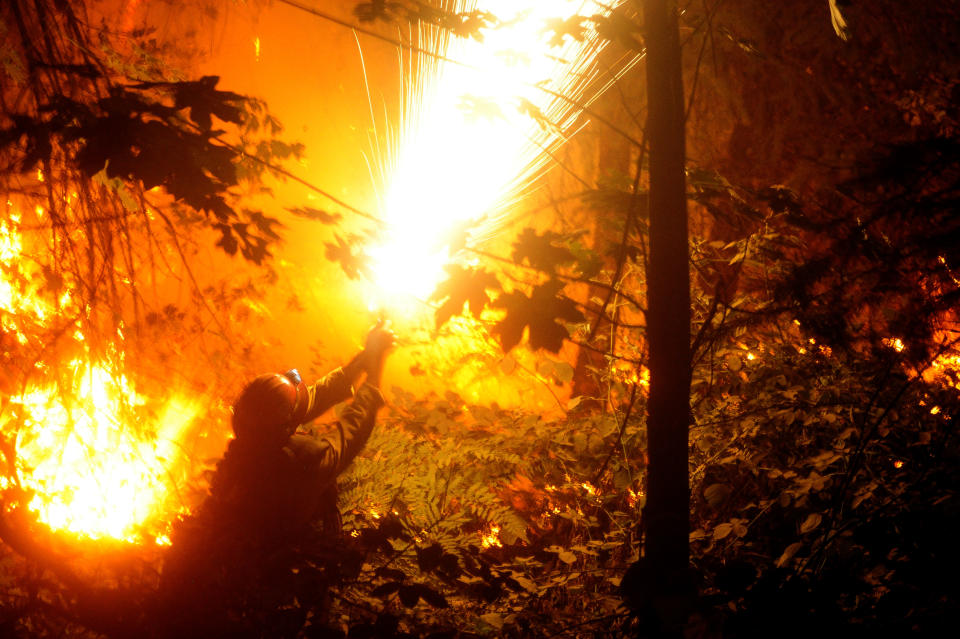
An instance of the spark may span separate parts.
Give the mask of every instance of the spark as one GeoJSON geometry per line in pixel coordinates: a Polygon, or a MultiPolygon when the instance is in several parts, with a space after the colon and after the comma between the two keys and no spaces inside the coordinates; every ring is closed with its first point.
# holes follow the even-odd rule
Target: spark
{"type": "MultiPolygon", "coordinates": [[[[405,90],[402,125],[388,157],[380,158],[384,187],[380,206],[388,231],[382,243],[369,250],[380,304],[400,305],[403,297],[423,298],[432,291],[452,257],[445,243],[461,247],[466,238],[475,240],[493,231],[509,203],[514,202],[545,169],[550,156],[575,131],[581,106],[606,87],[598,87],[595,60],[604,45],[588,27],[582,43],[569,38],[562,46],[551,46],[551,34],[544,29],[548,19],[568,20],[584,5],[578,0],[484,0],[475,7],[498,17],[499,25],[483,32],[483,42],[468,38],[451,38],[433,26],[425,25],[419,46],[463,63],[456,64],[422,55],[406,62],[412,72],[405,90]],[[566,100],[555,97],[551,93],[567,96],[566,100]]],[[[458,0],[443,5],[458,13],[472,7],[472,3],[458,0]]]]}

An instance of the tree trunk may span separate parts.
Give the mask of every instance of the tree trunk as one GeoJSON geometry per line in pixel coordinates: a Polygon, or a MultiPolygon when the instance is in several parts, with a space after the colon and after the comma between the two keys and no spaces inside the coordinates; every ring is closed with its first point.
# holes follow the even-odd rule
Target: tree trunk
{"type": "Polygon", "coordinates": [[[648,436],[647,498],[644,512],[645,538],[643,559],[629,570],[624,585],[625,595],[652,625],[648,628],[655,636],[680,636],[690,598],[689,559],[689,501],[688,448],[690,377],[690,307],[687,216],[685,185],[685,122],[677,7],[676,0],[644,0],[647,55],[646,62],[648,101],[648,138],[650,146],[650,176],[649,199],[650,240],[647,288],[650,389],[647,420],[648,436]]]}

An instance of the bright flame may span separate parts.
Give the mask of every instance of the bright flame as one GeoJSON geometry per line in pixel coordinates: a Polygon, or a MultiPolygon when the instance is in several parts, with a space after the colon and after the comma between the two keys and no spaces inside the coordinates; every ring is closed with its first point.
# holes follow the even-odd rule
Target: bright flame
{"type": "Polygon", "coordinates": [[[496,524],[491,524],[488,532],[481,532],[481,543],[483,548],[485,549],[493,547],[502,547],[502,543],[499,537],[500,527],[496,524]]]}
{"type": "Polygon", "coordinates": [[[899,338],[885,338],[881,341],[883,345],[888,347],[899,353],[903,351],[905,348],[903,341],[899,338]]]}
{"type": "MultiPolygon", "coordinates": [[[[16,472],[3,478],[0,489],[12,489],[14,476],[28,495],[27,507],[53,530],[68,531],[89,538],[111,538],[132,541],[148,538],[142,527],[154,516],[163,515],[171,494],[172,470],[180,455],[176,442],[198,412],[198,405],[176,397],[168,399],[153,415],[159,404],[137,393],[124,373],[123,352],[112,345],[102,359],[91,357],[87,337],[78,329],[70,327],[74,350],[84,353],[57,367],[40,360],[34,368],[43,373],[42,381],[30,384],[18,394],[1,397],[6,427],[14,437],[16,472]]],[[[36,275],[25,268],[23,240],[16,227],[21,222],[18,215],[9,214],[7,222],[0,222],[0,330],[15,334],[20,345],[27,347],[43,341],[47,318],[70,315],[71,296],[65,291],[54,299],[36,286],[36,275]]],[[[151,536],[159,546],[169,542],[162,532],[151,536]]],[[[123,332],[120,326],[116,335],[122,344],[123,332]]]]}
{"type": "Polygon", "coordinates": [[[950,351],[939,355],[923,373],[924,379],[929,382],[937,382],[943,385],[955,388],[960,390],[960,355],[954,351],[950,351]]]}
{"type": "MultiPolygon", "coordinates": [[[[483,43],[466,37],[447,40],[433,30],[424,46],[462,64],[420,57],[417,77],[405,98],[405,118],[398,152],[390,159],[394,168],[381,206],[389,230],[384,243],[370,250],[381,305],[389,301],[393,307],[405,296],[423,297],[430,293],[443,274],[443,266],[452,259],[443,245],[453,233],[494,213],[516,195],[541,171],[550,155],[574,128],[580,108],[573,103],[588,99],[596,76],[593,63],[601,47],[586,20],[584,42],[567,38],[563,46],[551,46],[552,33],[544,29],[550,19],[567,19],[585,8],[580,0],[482,0],[476,8],[494,14],[502,24],[484,31],[483,43]],[[568,100],[557,99],[548,90],[567,96],[568,100]],[[545,116],[541,122],[529,115],[538,112],[545,116]]],[[[454,11],[463,11],[472,3],[457,1],[454,11]]]]}
{"type": "Polygon", "coordinates": [[[28,505],[51,529],[69,531],[92,538],[108,537],[134,541],[140,529],[166,498],[169,485],[167,468],[178,453],[176,445],[182,430],[195,416],[196,408],[183,400],[173,399],[165,407],[155,424],[156,434],[143,436],[144,424],[135,422],[135,411],[147,402],[132,389],[125,376],[116,374],[103,364],[86,362],[78,359],[70,362],[72,388],[64,389],[57,383],[32,388],[14,400],[14,414],[21,424],[17,439],[17,460],[23,487],[35,493],[28,505]]]}

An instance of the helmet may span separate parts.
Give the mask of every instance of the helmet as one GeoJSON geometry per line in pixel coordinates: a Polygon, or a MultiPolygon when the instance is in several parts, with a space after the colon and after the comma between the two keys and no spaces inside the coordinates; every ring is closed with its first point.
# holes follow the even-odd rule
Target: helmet
{"type": "Polygon", "coordinates": [[[301,423],[308,405],[307,390],[297,370],[293,369],[283,374],[275,373],[260,375],[247,385],[234,403],[232,424],[236,438],[248,440],[276,441],[289,435],[291,430],[301,423]]]}

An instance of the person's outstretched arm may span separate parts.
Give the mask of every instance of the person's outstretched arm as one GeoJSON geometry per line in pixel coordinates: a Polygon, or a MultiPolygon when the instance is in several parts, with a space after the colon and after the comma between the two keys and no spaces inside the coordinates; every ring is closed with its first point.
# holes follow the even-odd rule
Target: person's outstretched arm
{"type": "Polygon", "coordinates": [[[364,349],[358,353],[343,367],[334,370],[314,384],[307,387],[307,409],[300,423],[307,423],[315,419],[335,405],[348,399],[353,396],[355,386],[362,375],[366,374],[369,381],[371,368],[377,376],[375,386],[379,386],[379,379],[386,353],[393,345],[395,338],[391,331],[383,327],[383,323],[379,322],[368,334],[364,349]]]}
{"type": "Polygon", "coordinates": [[[365,380],[357,392],[352,403],[344,411],[337,422],[337,429],[312,446],[296,441],[305,436],[295,435],[291,443],[310,449],[310,465],[322,470],[323,479],[334,477],[344,470],[362,449],[368,440],[374,426],[377,412],[384,402],[379,387],[386,358],[396,342],[393,332],[379,324],[368,335],[361,360],[365,380]]]}

